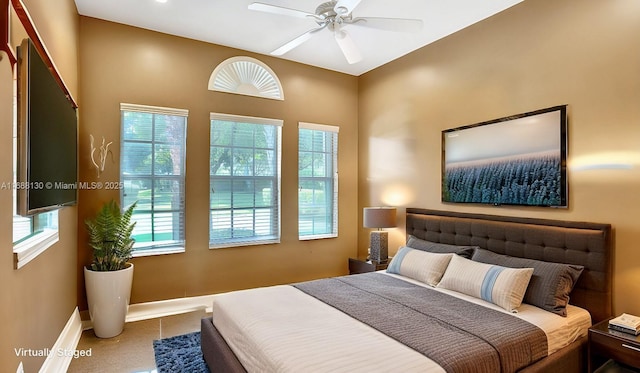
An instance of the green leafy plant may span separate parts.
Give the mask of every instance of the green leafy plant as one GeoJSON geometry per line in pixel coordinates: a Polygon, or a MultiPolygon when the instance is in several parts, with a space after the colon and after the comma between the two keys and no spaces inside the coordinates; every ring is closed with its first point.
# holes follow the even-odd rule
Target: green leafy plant
{"type": "Polygon", "coordinates": [[[134,203],[122,213],[117,202],[113,201],[104,204],[98,212],[94,219],[84,221],[89,233],[89,245],[93,251],[93,261],[89,268],[94,271],[117,271],[125,268],[127,262],[131,259],[133,246],[135,242],[131,235],[136,223],[131,223],[132,214],[137,202],[134,203]]]}

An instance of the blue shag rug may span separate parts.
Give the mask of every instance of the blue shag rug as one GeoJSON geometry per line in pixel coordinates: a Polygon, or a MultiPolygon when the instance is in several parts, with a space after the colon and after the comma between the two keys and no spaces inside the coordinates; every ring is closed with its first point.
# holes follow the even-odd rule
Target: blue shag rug
{"type": "Polygon", "coordinates": [[[158,373],[176,373],[180,372],[199,373],[209,373],[209,369],[203,359],[201,348],[200,331],[187,334],[153,341],[154,354],[158,373]]]}

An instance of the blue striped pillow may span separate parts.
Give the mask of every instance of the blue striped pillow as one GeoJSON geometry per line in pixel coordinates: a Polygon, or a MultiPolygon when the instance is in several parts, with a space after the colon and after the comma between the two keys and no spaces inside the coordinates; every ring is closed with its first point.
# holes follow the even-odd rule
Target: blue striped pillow
{"type": "Polygon", "coordinates": [[[567,316],[566,307],[569,301],[570,294],[584,269],[583,266],[558,263],[553,263],[530,259],[514,257],[495,253],[488,250],[478,248],[475,250],[471,259],[475,261],[480,262],[514,268],[527,268],[532,267],[534,271],[522,302],[534,305],[538,307],[563,316],[567,316]]]}
{"type": "Polygon", "coordinates": [[[419,281],[432,286],[436,286],[440,280],[447,267],[451,258],[455,254],[449,253],[432,253],[411,248],[406,246],[399,249],[389,265],[387,269],[387,273],[393,273],[402,275],[419,281]]]}
{"type": "Polygon", "coordinates": [[[477,262],[455,255],[451,259],[438,287],[460,292],[495,304],[511,312],[515,311],[521,304],[529,282],[533,272],[533,268],[510,268],[477,262]]]}

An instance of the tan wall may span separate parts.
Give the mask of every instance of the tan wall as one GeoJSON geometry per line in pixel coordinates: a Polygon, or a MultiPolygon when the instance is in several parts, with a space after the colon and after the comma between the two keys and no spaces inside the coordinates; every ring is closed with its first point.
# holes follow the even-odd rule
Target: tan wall
{"type": "MultiPolygon", "coordinates": [[[[640,252],[634,248],[640,234],[634,215],[640,206],[637,192],[640,181],[638,145],[640,112],[640,51],[636,46],[636,37],[640,32],[640,3],[634,0],[589,1],[567,0],[555,1],[531,0],[358,78],[241,51],[82,17],[79,25],[73,1],[24,0],[65,81],[80,104],[80,181],[96,181],[95,175],[89,166],[89,133],[119,143],[119,102],[127,102],[189,109],[187,168],[187,253],[137,259],[132,302],[136,303],[344,274],[348,257],[366,252],[369,231],[359,228],[361,207],[379,204],[611,223],[616,231],[614,311],[640,313],[640,299],[629,295],[640,292],[640,252]],[[440,202],[440,130],[565,103],[570,105],[570,166],[589,161],[588,157],[632,164],[631,170],[569,170],[570,208],[558,210],[533,208],[445,205],[440,202]],[[282,196],[283,202],[282,244],[217,250],[207,248],[208,152],[208,113],[213,111],[284,119],[282,196]],[[340,238],[305,243],[297,241],[297,121],[340,125],[340,238]],[[225,58],[246,54],[267,63],[282,80],[287,101],[281,102],[206,91],[206,84],[213,68],[225,58]],[[79,50],[81,71],[77,75],[79,50]],[[82,32],[78,47],[78,26],[82,32]]],[[[113,191],[81,191],[79,207],[61,210],[61,241],[21,270],[13,270],[12,255],[0,256],[0,317],[4,336],[0,340],[1,369],[12,371],[22,359],[28,371],[36,371],[44,358],[16,358],[14,348],[50,348],[77,303],[85,307],[81,267],[89,261],[83,222],[104,202],[119,195],[113,191]]],[[[0,64],[0,180],[10,180],[10,71],[5,57],[0,64]]],[[[10,214],[5,208],[0,215],[0,244],[10,253],[10,214]]],[[[119,146],[113,147],[115,162],[109,166],[101,181],[118,180],[119,146]]],[[[392,252],[404,240],[403,227],[391,231],[392,252]]],[[[9,206],[11,193],[0,189],[0,205],[9,206]]]]}
{"type": "MultiPolygon", "coordinates": [[[[637,217],[640,207],[640,49],[637,44],[640,33],[640,2],[633,0],[594,1],[562,0],[558,1],[528,0],[519,5],[365,75],[360,78],[359,135],[359,207],[383,204],[516,216],[528,216],[564,220],[604,222],[613,224],[615,241],[614,312],[640,312],[640,271],[640,228],[637,217]],[[562,104],[569,104],[569,209],[556,209],[443,204],[440,200],[441,130],[562,104]],[[607,169],[577,170],[575,166],[588,164],[593,161],[631,164],[632,169],[607,169]]],[[[403,227],[392,230],[390,247],[394,250],[404,242],[403,227]]],[[[365,252],[368,239],[367,232],[360,229],[359,252],[365,252]]]]}
{"type": "MultiPolygon", "coordinates": [[[[0,243],[3,253],[0,257],[0,315],[2,335],[0,339],[0,371],[12,372],[16,370],[22,360],[26,372],[37,372],[44,361],[44,357],[17,357],[14,348],[37,349],[51,348],[71,315],[76,305],[77,229],[77,207],[68,207],[59,211],[59,242],[19,270],[13,270],[12,241],[12,215],[11,211],[12,195],[10,188],[2,188],[0,194],[0,243]]],[[[25,7],[29,11],[44,42],[73,95],[77,97],[77,42],[79,21],[73,0],[51,2],[46,0],[24,0],[25,7]]],[[[7,58],[3,57],[0,62],[0,182],[10,182],[12,178],[12,92],[13,88],[11,67],[7,58]]],[[[14,18],[12,35],[25,34],[14,18]]]]}
{"type": "MultiPolygon", "coordinates": [[[[356,254],[357,232],[353,227],[357,224],[357,78],[269,57],[85,17],[81,17],[80,91],[83,104],[80,128],[80,180],[97,181],[95,173],[89,166],[89,134],[115,142],[113,148],[114,162],[108,162],[100,181],[117,181],[119,176],[120,102],[188,109],[186,175],[186,253],[136,258],[132,299],[133,303],[214,293],[230,290],[346,274],[348,257],[356,254]],[[282,182],[282,244],[210,250],[208,246],[209,152],[209,112],[215,112],[283,119],[282,182]],[[339,141],[339,238],[300,243],[297,233],[297,125],[300,121],[340,126],[339,141]],[[225,59],[240,55],[247,55],[261,60],[273,69],[283,85],[286,101],[279,101],[208,91],[207,84],[213,69],[225,59]]],[[[78,216],[79,270],[90,261],[90,253],[85,249],[86,235],[83,221],[94,214],[102,203],[112,198],[119,198],[118,191],[93,190],[81,192],[78,216]]],[[[82,279],[78,285],[79,305],[86,308],[82,279]]]]}

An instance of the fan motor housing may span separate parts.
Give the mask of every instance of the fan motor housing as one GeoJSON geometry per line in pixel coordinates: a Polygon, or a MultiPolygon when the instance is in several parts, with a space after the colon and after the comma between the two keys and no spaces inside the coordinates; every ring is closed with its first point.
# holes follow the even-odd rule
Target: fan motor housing
{"type": "Polygon", "coordinates": [[[352,18],[351,14],[345,15],[340,15],[335,11],[335,7],[338,1],[331,1],[320,4],[316,9],[315,14],[323,19],[316,22],[320,25],[331,25],[336,23],[341,24],[343,20],[349,20],[352,18]]]}

